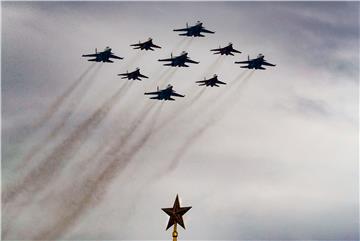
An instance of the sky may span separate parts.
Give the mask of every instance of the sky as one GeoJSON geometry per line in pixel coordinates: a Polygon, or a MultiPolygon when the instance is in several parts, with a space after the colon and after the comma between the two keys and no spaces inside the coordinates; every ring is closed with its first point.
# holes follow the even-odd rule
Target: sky
{"type": "Polygon", "coordinates": [[[359,240],[358,96],[359,64],[359,2],[2,2],[2,236],[3,240],[166,240],[171,238],[171,230],[165,231],[168,217],[160,208],[171,207],[178,193],[182,205],[193,207],[184,217],[186,230],[179,229],[179,239],[188,240],[359,240]],[[177,92],[186,96],[173,102],[161,102],[149,99],[143,93],[165,87],[171,83],[177,92]],[[199,21],[215,33],[202,38],[182,37],[172,30],[199,21]],[[187,50],[190,58],[201,63],[187,68],[169,68],[156,60],[178,54],[187,50]],[[260,53],[277,66],[255,71],[240,68],[233,62],[255,57],[260,53]],[[102,50],[109,45],[115,54],[125,58],[114,63],[93,63],[80,56],[102,50]],[[152,52],[135,50],[128,45],[150,38],[162,48],[152,52]],[[232,56],[219,56],[211,54],[210,49],[226,46],[230,42],[243,53],[232,56]],[[218,74],[220,80],[228,84],[219,88],[199,87],[194,82],[218,74]],[[133,70],[137,67],[150,79],[131,82],[116,75],[133,70]]]}

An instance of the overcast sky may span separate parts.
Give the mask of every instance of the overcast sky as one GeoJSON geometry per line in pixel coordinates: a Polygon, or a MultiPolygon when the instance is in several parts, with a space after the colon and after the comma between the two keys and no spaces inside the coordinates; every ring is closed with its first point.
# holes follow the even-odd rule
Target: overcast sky
{"type": "Polygon", "coordinates": [[[2,239],[66,239],[70,240],[149,239],[170,239],[171,231],[164,232],[168,218],[161,208],[172,206],[175,196],[179,194],[182,205],[194,207],[184,216],[186,230],[179,229],[179,239],[286,240],[359,240],[358,130],[359,30],[359,2],[210,2],[2,2],[2,180],[3,186],[2,239]],[[170,71],[156,60],[178,54],[183,50],[188,50],[190,58],[201,63],[170,71]],[[161,104],[150,99],[142,93],[165,87],[170,82],[175,90],[187,97],[161,104]],[[102,50],[109,45],[115,54],[125,58],[112,64],[93,64],[80,56],[102,50]],[[239,68],[233,61],[243,61],[260,53],[277,66],[253,72],[239,68]],[[198,20],[215,33],[193,39],[179,36],[172,29],[185,27],[186,23],[193,24],[198,20]],[[151,78],[123,87],[125,81],[116,75],[137,68],[151,78]],[[207,88],[204,93],[194,82],[216,74],[228,85],[217,88],[207,88]],[[153,52],[140,52],[128,46],[150,37],[162,48],[153,52]],[[230,43],[243,53],[227,57],[213,56],[210,50],[230,43]],[[107,101],[121,88],[120,97],[107,101]]]}

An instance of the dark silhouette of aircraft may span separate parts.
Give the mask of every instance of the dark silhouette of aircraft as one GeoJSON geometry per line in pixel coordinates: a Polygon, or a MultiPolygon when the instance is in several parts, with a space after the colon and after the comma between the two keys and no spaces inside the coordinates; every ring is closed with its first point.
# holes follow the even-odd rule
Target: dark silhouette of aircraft
{"type": "Polygon", "coordinates": [[[208,86],[215,87],[213,86],[220,87],[218,84],[226,85],[226,83],[219,81],[217,76],[215,73],[212,78],[208,79],[203,78],[205,79],[201,81],[196,81],[196,83],[199,83],[199,86],[208,86]]]}
{"type": "Polygon", "coordinates": [[[96,57],[93,59],[88,59],[88,61],[101,62],[106,62],[113,63],[113,61],[109,59],[111,58],[118,59],[124,59],[121,57],[119,57],[115,55],[111,52],[111,48],[110,47],[106,47],[103,52],[97,52],[97,49],[95,49],[95,54],[92,54],[82,55],[82,57],[96,57]]]}
{"type": "Polygon", "coordinates": [[[120,79],[125,79],[127,78],[129,80],[140,80],[141,82],[141,78],[148,78],[147,76],[143,75],[140,73],[140,69],[138,68],[136,68],[136,70],[132,72],[129,73],[129,72],[124,73],[120,74],[117,75],[120,76],[125,76],[120,79]]]}
{"type": "Polygon", "coordinates": [[[237,64],[249,64],[246,66],[241,66],[241,68],[255,69],[259,69],[263,70],[267,69],[261,66],[263,65],[268,66],[276,66],[276,65],[266,62],[264,58],[264,55],[260,54],[259,54],[257,58],[253,59],[250,59],[249,55],[247,61],[238,61],[234,63],[237,64]]]}
{"type": "Polygon", "coordinates": [[[234,49],[232,43],[229,43],[229,45],[225,47],[221,48],[220,45],[218,49],[212,49],[209,51],[215,51],[215,53],[213,54],[230,55],[234,56],[233,52],[234,53],[242,53],[239,51],[234,49]]]}
{"type": "Polygon", "coordinates": [[[172,31],[180,31],[180,32],[184,31],[187,33],[182,33],[178,35],[182,36],[187,36],[192,37],[190,36],[199,37],[205,37],[205,35],[200,34],[203,33],[210,33],[214,34],[215,32],[208,30],[203,27],[203,23],[199,21],[196,21],[198,22],[194,25],[189,27],[187,22],[186,24],[186,28],[180,29],[175,29],[172,31]]]}
{"type": "Polygon", "coordinates": [[[133,44],[129,45],[132,46],[136,47],[134,49],[146,50],[150,50],[154,51],[153,47],[154,48],[161,48],[161,47],[154,44],[153,45],[152,38],[150,38],[146,41],[141,43],[140,40],[138,44],[133,44]]]}
{"type": "Polygon", "coordinates": [[[181,95],[177,93],[173,90],[173,86],[172,86],[169,84],[165,89],[159,90],[159,87],[157,87],[157,91],[155,92],[148,92],[143,94],[148,95],[158,95],[156,96],[150,97],[150,99],[165,100],[165,101],[168,100],[174,101],[176,99],[172,98],[173,96],[178,97],[186,97],[183,95],[181,95]]]}
{"type": "Polygon", "coordinates": [[[184,51],[181,54],[181,55],[173,57],[172,52],[171,54],[171,58],[165,59],[160,59],[157,61],[166,61],[164,62],[170,61],[171,63],[164,64],[164,66],[181,67],[189,67],[189,66],[185,64],[188,63],[199,64],[199,62],[191,60],[188,56],[188,53],[184,51]]]}

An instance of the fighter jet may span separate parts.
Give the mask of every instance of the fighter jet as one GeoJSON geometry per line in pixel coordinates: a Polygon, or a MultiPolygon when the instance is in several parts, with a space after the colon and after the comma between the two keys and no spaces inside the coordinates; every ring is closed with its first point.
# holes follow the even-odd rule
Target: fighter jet
{"type": "Polygon", "coordinates": [[[148,95],[158,95],[156,96],[150,97],[150,99],[165,100],[165,101],[168,100],[174,101],[176,99],[172,98],[172,96],[179,97],[186,97],[183,95],[181,95],[177,93],[173,90],[173,86],[169,84],[166,89],[159,90],[159,87],[157,87],[157,91],[155,92],[148,92],[143,94],[148,95]]]}
{"type": "Polygon", "coordinates": [[[205,79],[201,81],[196,81],[196,83],[199,83],[199,86],[208,86],[215,87],[213,86],[220,87],[218,84],[222,84],[225,85],[226,83],[219,81],[217,76],[215,73],[212,78],[208,79],[203,78],[205,79]]]}
{"type": "Polygon", "coordinates": [[[110,47],[106,47],[103,52],[97,52],[97,49],[95,49],[95,54],[92,54],[82,55],[82,57],[96,57],[93,59],[88,59],[88,61],[101,62],[106,62],[113,63],[113,61],[109,59],[111,58],[118,59],[124,59],[121,57],[119,57],[115,55],[111,52],[111,48],[110,47]]]}
{"type": "Polygon", "coordinates": [[[172,31],[184,31],[187,33],[182,33],[178,35],[182,36],[186,36],[191,37],[191,36],[198,37],[205,37],[205,35],[200,34],[203,33],[210,33],[214,34],[216,32],[210,31],[208,30],[203,27],[203,23],[199,21],[196,21],[198,22],[194,25],[189,27],[187,22],[186,24],[186,28],[180,29],[175,29],[172,31]]]}
{"type": "Polygon", "coordinates": [[[229,43],[229,45],[225,47],[221,48],[220,45],[218,49],[212,49],[209,51],[215,51],[215,53],[213,54],[230,55],[234,56],[233,52],[234,53],[242,53],[239,51],[234,49],[232,43],[229,43]]]}
{"type": "Polygon", "coordinates": [[[136,47],[134,49],[146,50],[150,50],[154,51],[153,47],[154,48],[161,48],[161,47],[154,44],[153,45],[152,38],[150,38],[146,41],[141,43],[140,40],[138,44],[133,44],[129,45],[132,46],[136,47]]]}
{"type": "Polygon", "coordinates": [[[181,67],[189,67],[189,66],[185,64],[188,63],[199,64],[199,62],[191,60],[188,56],[188,53],[184,51],[182,51],[181,55],[173,57],[172,52],[171,54],[171,58],[165,59],[160,59],[157,61],[170,61],[171,63],[164,64],[164,66],[181,67]]]}
{"type": "Polygon", "coordinates": [[[268,66],[276,66],[276,65],[266,62],[264,58],[264,55],[260,54],[259,54],[257,58],[253,59],[250,59],[249,55],[247,61],[239,61],[234,63],[237,64],[249,64],[246,66],[241,66],[241,68],[255,69],[259,69],[263,70],[267,69],[261,66],[263,65],[268,66]]]}
{"type": "Polygon", "coordinates": [[[143,75],[140,73],[140,69],[138,68],[137,67],[135,71],[129,73],[129,72],[124,73],[120,74],[117,75],[120,76],[125,76],[120,79],[125,79],[127,78],[129,80],[137,80],[141,81],[141,78],[148,78],[147,76],[143,75]]]}

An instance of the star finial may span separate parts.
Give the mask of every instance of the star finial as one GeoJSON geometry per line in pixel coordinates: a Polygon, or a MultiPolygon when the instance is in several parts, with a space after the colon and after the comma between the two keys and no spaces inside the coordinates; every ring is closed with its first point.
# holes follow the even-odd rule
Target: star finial
{"type": "Polygon", "coordinates": [[[174,203],[172,208],[162,208],[163,211],[170,216],[166,230],[167,230],[173,225],[177,223],[178,224],[185,229],[185,227],[182,216],[189,210],[192,208],[190,207],[180,207],[180,204],[178,195],[177,195],[174,203]]]}

